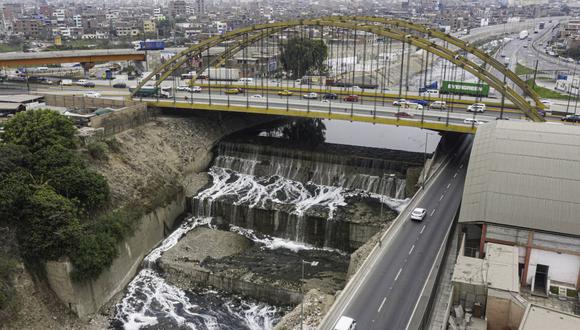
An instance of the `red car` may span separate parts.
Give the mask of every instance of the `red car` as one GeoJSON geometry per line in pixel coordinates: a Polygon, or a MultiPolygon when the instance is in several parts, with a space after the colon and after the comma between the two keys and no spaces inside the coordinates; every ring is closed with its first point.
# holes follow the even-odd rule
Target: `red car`
{"type": "Polygon", "coordinates": [[[347,102],[358,102],[359,98],[358,95],[349,95],[343,98],[343,100],[347,102]]]}
{"type": "Polygon", "coordinates": [[[406,112],[397,112],[396,114],[395,112],[395,117],[400,118],[413,118],[413,115],[406,112]]]}

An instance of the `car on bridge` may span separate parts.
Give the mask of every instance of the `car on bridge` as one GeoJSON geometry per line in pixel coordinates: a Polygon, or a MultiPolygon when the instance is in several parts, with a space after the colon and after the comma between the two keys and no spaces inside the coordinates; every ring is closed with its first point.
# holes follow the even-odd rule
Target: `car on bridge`
{"type": "Polygon", "coordinates": [[[316,99],[318,98],[318,94],[313,92],[305,94],[303,96],[304,99],[316,99]]]}
{"type": "Polygon", "coordinates": [[[358,102],[359,98],[359,96],[357,95],[349,95],[343,98],[343,100],[347,102],[358,102]]]}
{"type": "Polygon", "coordinates": [[[440,109],[444,110],[448,107],[447,106],[445,101],[435,101],[431,103],[429,107],[432,109],[440,109]]]}
{"type": "Polygon", "coordinates": [[[82,87],[89,88],[93,88],[95,87],[95,83],[93,82],[88,81],[86,82],[82,85],[82,87]]]}
{"type": "Polygon", "coordinates": [[[396,106],[404,106],[408,104],[409,102],[405,99],[400,99],[393,101],[393,105],[396,106]]]}
{"type": "Polygon", "coordinates": [[[293,94],[293,92],[286,90],[284,90],[277,93],[277,94],[281,96],[292,96],[293,94]]]}
{"type": "Polygon", "coordinates": [[[425,217],[427,212],[426,209],[422,208],[415,208],[411,213],[410,218],[411,220],[422,221],[425,217]]]}
{"type": "Polygon", "coordinates": [[[233,94],[235,95],[244,93],[244,90],[240,88],[230,88],[225,90],[225,94],[233,94]]]}
{"type": "Polygon", "coordinates": [[[250,96],[255,99],[263,99],[263,96],[259,94],[255,94],[255,95],[250,96]]]}
{"type": "Polygon", "coordinates": [[[338,95],[334,93],[328,93],[324,94],[322,98],[326,100],[334,100],[338,99],[338,95]]]}
{"type": "Polygon", "coordinates": [[[398,118],[413,118],[414,116],[415,115],[405,112],[397,112],[396,114],[395,112],[395,117],[398,118]]]}
{"type": "Polygon", "coordinates": [[[113,86],[111,87],[116,88],[125,88],[127,87],[126,83],[120,82],[113,84],[113,86]]]}
{"type": "Polygon", "coordinates": [[[424,107],[429,105],[429,102],[425,100],[410,100],[409,103],[413,103],[418,104],[424,107]]]}
{"type": "Polygon", "coordinates": [[[470,112],[482,113],[485,112],[486,108],[486,105],[482,103],[476,103],[469,106],[468,105],[467,111],[470,112]]]}
{"type": "Polygon", "coordinates": [[[100,98],[102,95],[100,93],[96,92],[88,92],[90,93],[86,93],[85,92],[84,97],[95,98],[100,98]]]}
{"type": "Polygon", "coordinates": [[[561,118],[561,120],[565,122],[571,122],[576,123],[580,122],[580,115],[567,115],[561,118]]]}
{"type": "Polygon", "coordinates": [[[473,125],[473,126],[477,126],[481,124],[483,124],[486,122],[475,119],[470,118],[466,118],[465,120],[464,118],[464,124],[473,125]]]}

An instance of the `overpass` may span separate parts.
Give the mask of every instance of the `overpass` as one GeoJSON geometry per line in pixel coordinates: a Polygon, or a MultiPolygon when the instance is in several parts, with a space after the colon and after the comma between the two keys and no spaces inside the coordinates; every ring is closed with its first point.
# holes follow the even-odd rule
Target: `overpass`
{"type": "Polygon", "coordinates": [[[80,50],[60,51],[38,52],[31,53],[21,52],[12,52],[0,54],[0,67],[16,67],[33,66],[68,63],[94,63],[114,61],[146,61],[146,55],[144,51],[137,51],[129,49],[112,49],[110,50],[80,50]]]}
{"type": "MultiPolygon", "coordinates": [[[[178,77],[183,73],[195,70],[201,72],[210,67],[224,65],[227,59],[238,53],[246,51],[251,46],[262,54],[273,48],[278,50],[291,35],[301,38],[327,38],[329,58],[340,58],[346,55],[356,58],[362,58],[362,81],[384,82],[390,60],[381,69],[377,67],[384,54],[392,54],[400,59],[400,69],[398,98],[408,96],[410,53],[420,49],[423,53],[422,66],[426,73],[430,59],[432,64],[435,57],[442,58],[451,69],[443,73],[444,80],[456,80],[460,77],[458,71],[465,71],[476,77],[479,85],[486,83],[500,93],[502,114],[507,100],[517,110],[533,121],[545,121],[539,112],[544,106],[535,92],[513,72],[495,59],[469,43],[431,28],[399,19],[359,16],[346,17],[325,17],[254,25],[209,38],[180,52],[162,65],[139,83],[132,93],[133,98],[139,94],[139,90],[145,86],[161,87],[163,82],[172,81],[176,87],[178,77]],[[193,67],[194,60],[208,54],[211,48],[226,43],[223,53],[207,60],[199,66],[193,67]],[[377,45],[367,52],[366,45],[370,43],[367,38],[374,38],[377,45]],[[370,61],[370,67],[364,68],[366,56],[376,61],[370,61]],[[523,93],[514,91],[507,82],[517,86],[523,93]]],[[[374,104],[370,114],[363,101],[379,91],[355,89],[355,69],[345,72],[341,71],[339,76],[344,77],[342,93],[356,96],[357,101],[347,107],[348,115],[333,105],[332,99],[324,111],[319,103],[314,106],[307,100],[305,110],[302,103],[287,101],[286,106],[270,104],[268,97],[273,88],[267,83],[279,70],[270,71],[270,64],[259,67],[253,76],[253,88],[244,87],[258,93],[262,97],[266,94],[267,101],[250,100],[247,94],[245,104],[235,97],[223,94],[224,88],[236,88],[232,84],[226,85],[218,83],[212,85],[210,76],[206,86],[209,94],[205,102],[195,97],[192,92],[184,101],[147,100],[151,106],[198,110],[229,111],[361,121],[393,125],[402,125],[457,132],[475,132],[476,125],[465,121],[465,115],[461,116],[448,107],[443,116],[430,115],[439,119],[434,121],[424,113],[418,116],[416,111],[398,110],[389,118],[384,118],[374,104]],[[410,112],[415,119],[402,118],[400,112],[410,112]],[[444,124],[440,123],[444,116],[444,124]]],[[[299,93],[337,93],[328,87],[307,85],[299,88],[299,93]]],[[[430,99],[453,103],[457,102],[456,96],[451,94],[430,99]]],[[[246,63],[241,65],[242,72],[248,72],[246,63]]]]}

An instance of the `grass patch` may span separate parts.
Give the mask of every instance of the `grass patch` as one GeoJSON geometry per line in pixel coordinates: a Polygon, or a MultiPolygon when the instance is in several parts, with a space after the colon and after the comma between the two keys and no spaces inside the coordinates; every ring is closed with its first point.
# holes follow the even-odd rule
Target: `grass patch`
{"type": "MultiPolygon", "coordinates": [[[[523,65],[518,62],[516,65],[516,67],[515,71],[516,75],[525,75],[534,74],[534,69],[523,65]]],[[[544,74],[544,72],[540,71],[538,71],[537,74],[544,74]]]]}
{"type": "Polygon", "coordinates": [[[567,100],[571,97],[570,96],[563,94],[560,93],[550,89],[539,86],[532,80],[534,79],[530,79],[525,82],[542,98],[553,99],[563,100],[567,100]]]}
{"type": "Polygon", "coordinates": [[[17,52],[22,51],[22,47],[18,45],[2,44],[0,44],[0,53],[11,52],[17,52]]]}

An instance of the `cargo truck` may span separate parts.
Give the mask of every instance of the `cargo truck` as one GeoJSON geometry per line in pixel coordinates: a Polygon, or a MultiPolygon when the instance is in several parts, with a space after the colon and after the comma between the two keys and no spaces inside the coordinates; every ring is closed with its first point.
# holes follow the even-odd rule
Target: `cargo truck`
{"type": "Polygon", "coordinates": [[[134,42],[134,46],[135,50],[164,50],[165,48],[165,42],[161,40],[148,40],[146,41],[142,41],[134,42]]]}
{"type": "Polygon", "coordinates": [[[490,89],[489,85],[485,84],[472,83],[452,81],[443,81],[440,91],[441,94],[446,94],[467,95],[481,97],[488,97],[490,89]]]}
{"type": "MultiPolygon", "coordinates": [[[[171,93],[170,89],[163,89],[158,87],[152,86],[144,86],[140,89],[135,92],[134,97],[156,98],[158,97],[161,98],[168,98],[172,96],[171,93]]],[[[129,88],[130,92],[132,93],[136,90],[133,88],[129,88]]]]}
{"type": "Polygon", "coordinates": [[[205,70],[200,77],[204,76],[212,80],[233,81],[237,81],[240,79],[239,69],[233,68],[210,68],[205,70]]]}

